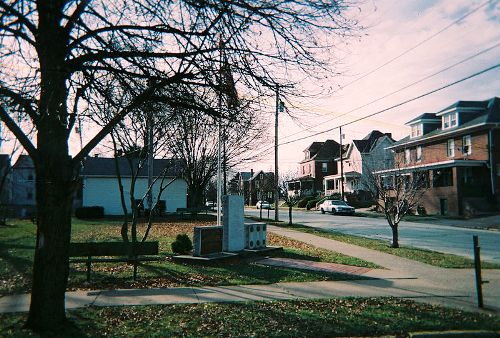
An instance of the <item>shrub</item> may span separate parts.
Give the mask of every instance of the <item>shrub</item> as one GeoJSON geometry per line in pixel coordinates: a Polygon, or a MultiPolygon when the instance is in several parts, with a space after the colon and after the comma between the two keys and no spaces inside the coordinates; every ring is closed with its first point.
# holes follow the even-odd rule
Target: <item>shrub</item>
{"type": "Polygon", "coordinates": [[[364,208],[371,207],[375,202],[369,192],[361,191],[354,193],[346,193],[345,195],[347,203],[352,206],[356,208],[364,208]]]}
{"type": "Polygon", "coordinates": [[[314,209],[315,209],[317,204],[320,200],[319,198],[314,198],[316,199],[312,199],[307,202],[306,207],[307,210],[314,209]]]}
{"type": "Polygon", "coordinates": [[[300,208],[305,208],[307,205],[308,201],[309,201],[316,198],[313,196],[308,196],[303,198],[295,205],[300,208]]]}
{"type": "Polygon", "coordinates": [[[176,239],[171,245],[172,251],[177,254],[186,255],[184,254],[189,254],[193,248],[192,242],[190,238],[189,238],[187,234],[181,234],[177,235],[176,239]]]}
{"type": "Polygon", "coordinates": [[[101,206],[92,206],[90,207],[81,207],[76,209],[75,212],[75,216],[80,219],[90,219],[103,218],[104,216],[104,208],[101,206]]]}

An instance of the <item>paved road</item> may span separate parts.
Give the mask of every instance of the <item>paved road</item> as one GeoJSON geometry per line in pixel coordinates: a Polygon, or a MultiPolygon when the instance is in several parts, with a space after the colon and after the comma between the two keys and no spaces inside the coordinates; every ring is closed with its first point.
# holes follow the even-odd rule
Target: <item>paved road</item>
{"type": "MultiPolygon", "coordinates": [[[[500,263],[500,231],[495,231],[471,229],[442,225],[442,224],[406,222],[402,221],[400,225],[400,244],[406,245],[469,257],[473,257],[472,244],[472,235],[478,235],[480,243],[482,260],[500,263]]],[[[363,217],[341,216],[294,210],[293,217],[294,222],[313,227],[337,231],[348,234],[390,241],[392,237],[391,231],[385,219],[363,217]]],[[[259,211],[254,209],[245,209],[246,215],[259,216],[259,211]]],[[[280,220],[288,220],[288,213],[284,210],[280,210],[280,220]]],[[[274,219],[274,210],[271,210],[270,216],[274,219]]],[[[263,213],[263,217],[267,217],[267,209],[263,213]]]]}

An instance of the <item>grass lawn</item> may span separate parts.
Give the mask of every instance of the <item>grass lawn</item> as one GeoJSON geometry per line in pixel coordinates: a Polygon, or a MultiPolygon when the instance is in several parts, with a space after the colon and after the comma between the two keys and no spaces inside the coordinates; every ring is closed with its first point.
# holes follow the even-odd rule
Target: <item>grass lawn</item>
{"type": "MultiPolygon", "coordinates": [[[[288,225],[286,222],[274,222],[274,220],[269,220],[263,219],[262,221],[270,224],[311,234],[363,247],[395,255],[401,257],[429,264],[435,266],[446,268],[473,268],[474,264],[473,260],[460,256],[451,254],[447,254],[429,250],[405,246],[398,248],[391,248],[388,242],[381,240],[362,237],[345,234],[339,232],[313,228],[299,224],[288,225]]],[[[500,265],[488,262],[482,262],[481,267],[487,269],[499,269],[500,265]]],[[[258,220],[258,217],[245,217],[258,220]]]]}
{"type": "MultiPolygon", "coordinates": [[[[125,288],[218,285],[259,284],[328,280],[342,280],[356,278],[345,274],[333,274],[292,269],[261,266],[248,261],[231,264],[227,263],[211,266],[181,264],[172,261],[173,254],[170,246],[177,234],[184,233],[192,236],[194,226],[213,225],[215,220],[206,218],[199,220],[164,220],[156,224],[150,234],[149,240],[158,240],[160,244],[160,253],[164,261],[146,263],[139,268],[138,280],[134,282],[132,278],[133,267],[124,263],[101,263],[93,264],[91,282],[86,282],[86,264],[70,264],[68,290],[85,289],[102,289],[125,288]]],[[[31,273],[36,229],[30,221],[14,220],[4,227],[0,227],[0,295],[28,292],[31,286],[31,273]]],[[[366,267],[376,267],[374,264],[355,258],[316,248],[310,245],[272,234],[268,234],[268,245],[284,246],[285,250],[277,256],[317,261],[331,262],[366,267]]],[[[72,242],[111,241],[120,241],[120,220],[85,221],[73,219],[72,242]]],[[[140,225],[139,233],[143,233],[144,225],[140,225]]]]}
{"type": "MultiPolygon", "coordinates": [[[[500,326],[500,318],[492,315],[473,313],[439,307],[396,298],[344,298],[346,299],[281,301],[240,303],[148,306],[89,308],[68,311],[68,315],[72,325],[54,330],[55,336],[90,337],[104,336],[108,337],[153,337],[189,336],[194,337],[221,336],[315,337],[338,336],[377,336],[386,335],[407,336],[409,332],[437,330],[497,330],[500,326]]],[[[4,337],[27,337],[36,335],[22,328],[26,314],[2,314],[0,318],[0,331],[4,337]]]]}

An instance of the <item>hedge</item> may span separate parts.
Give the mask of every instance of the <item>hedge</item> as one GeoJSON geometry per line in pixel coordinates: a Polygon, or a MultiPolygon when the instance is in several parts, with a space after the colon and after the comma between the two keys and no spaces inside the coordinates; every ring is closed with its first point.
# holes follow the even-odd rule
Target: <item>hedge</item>
{"type": "Polygon", "coordinates": [[[101,206],[92,206],[90,207],[81,207],[76,209],[75,212],[75,216],[80,219],[90,219],[103,218],[104,216],[104,208],[101,206]]]}

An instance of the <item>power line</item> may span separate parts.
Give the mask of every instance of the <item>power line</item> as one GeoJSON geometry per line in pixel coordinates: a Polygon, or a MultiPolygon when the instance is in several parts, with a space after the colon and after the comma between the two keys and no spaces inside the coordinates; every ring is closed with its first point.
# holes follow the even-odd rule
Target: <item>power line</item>
{"type": "MultiPolygon", "coordinates": [[[[394,105],[383,109],[376,112],[354,120],[317,133],[278,144],[280,146],[292,143],[312,137],[326,133],[334,130],[377,115],[417,100],[427,96],[445,89],[470,79],[478,76],[500,67],[500,63],[496,64],[496,65],[489,67],[453,82],[417,96],[394,105]]],[[[255,155],[256,156],[263,154],[271,149],[273,147],[269,147],[264,149],[255,155]]]]}
{"type": "Polygon", "coordinates": [[[430,36],[421,41],[412,47],[408,49],[377,67],[343,86],[339,87],[334,93],[335,93],[368,76],[405,55],[414,50],[433,38],[442,33],[463,20],[464,19],[477,11],[489,3],[494,0],[488,0],[459,18],[443,28],[430,36]]]}
{"type": "Polygon", "coordinates": [[[324,121],[320,123],[310,127],[304,129],[300,131],[289,135],[284,138],[289,138],[293,136],[304,132],[312,129],[316,127],[332,121],[349,114],[353,112],[366,107],[390,96],[400,92],[422,82],[451,69],[472,59],[488,52],[500,46],[500,42],[498,42],[492,46],[482,50],[472,55],[440,70],[405,86],[367,103],[352,109],[346,112],[324,121]]]}
{"type": "Polygon", "coordinates": [[[482,70],[466,77],[435,89],[415,97],[404,101],[389,107],[351,121],[329,129],[304,137],[282,143],[279,145],[284,145],[312,137],[332,131],[341,127],[349,125],[374,116],[401,106],[406,104],[437,92],[450,87],[467,80],[483,74],[492,70],[496,68],[500,67],[500,63],[482,70]]]}

